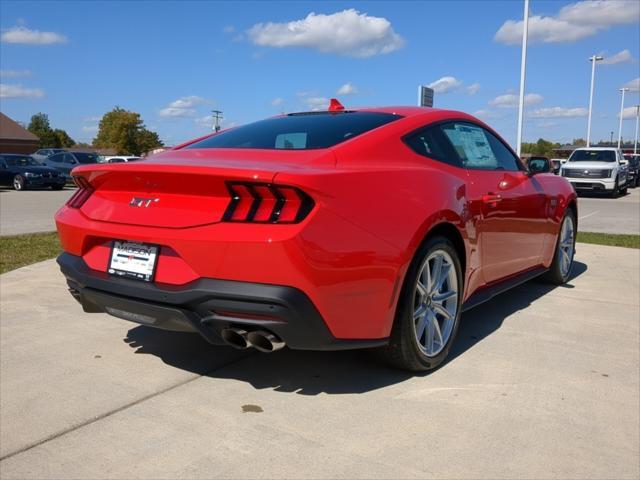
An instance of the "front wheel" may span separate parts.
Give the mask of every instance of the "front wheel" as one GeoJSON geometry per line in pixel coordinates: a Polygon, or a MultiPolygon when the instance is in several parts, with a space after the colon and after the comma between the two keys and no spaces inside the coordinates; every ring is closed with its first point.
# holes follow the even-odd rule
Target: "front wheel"
{"type": "Polygon", "coordinates": [[[426,242],[419,250],[408,271],[400,296],[389,345],[381,350],[383,357],[394,366],[411,371],[426,371],[434,369],[441,364],[448,355],[459,325],[463,284],[461,267],[458,255],[452,243],[444,237],[434,237],[426,242]]]}
{"type": "Polygon", "coordinates": [[[556,243],[556,248],[553,260],[549,270],[544,278],[551,283],[559,285],[566,283],[569,279],[572,271],[575,251],[576,233],[576,221],[574,211],[567,207],[561,226],[556,243]]]}
{"type": "Polygon", "coordinates": [[[16,191],[21,191],[25,189],[25,180],[23,176],[18,174],[14,176],[13,182],[13,186],[16,191]]]}

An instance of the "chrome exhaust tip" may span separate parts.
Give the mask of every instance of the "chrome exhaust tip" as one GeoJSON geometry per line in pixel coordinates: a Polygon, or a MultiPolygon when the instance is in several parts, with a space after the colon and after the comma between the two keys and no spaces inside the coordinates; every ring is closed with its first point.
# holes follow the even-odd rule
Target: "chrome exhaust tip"
{"type": "Polygon", "coordinates": [[[221,336],[224,341],[229,345],[237,349],[246,349],[252,346],[252,344],[248,338],[248,332],[245,330],[237,328],[226,328],[221,331],[221,336]]]}
{"type": "Polygon", "coordinates": [[[249,332],[247,337],[250,344],[257,350],[264,353],[270,353],[282,349],[286,343],[273,334],[265,331],[255,331],[249,332]]]}

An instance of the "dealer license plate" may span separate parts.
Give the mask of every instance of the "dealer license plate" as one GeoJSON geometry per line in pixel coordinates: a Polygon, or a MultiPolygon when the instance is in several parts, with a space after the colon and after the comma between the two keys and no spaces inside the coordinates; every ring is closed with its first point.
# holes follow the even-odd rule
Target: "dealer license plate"
{"type": "Polygon", "coordinates": [[[150,282],[154,276],[159,247],[154,245],[149,245],[138,243],[117,240],[113,242],[108,270],[109,274],[150,282]]]}

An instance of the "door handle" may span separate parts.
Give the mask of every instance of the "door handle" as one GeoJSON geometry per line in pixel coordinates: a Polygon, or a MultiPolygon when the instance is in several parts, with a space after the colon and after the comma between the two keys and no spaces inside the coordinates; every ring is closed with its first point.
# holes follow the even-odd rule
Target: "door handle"
{"type": "Polygon", "coordinates": [[[483,194],[482,199],[483,203],[494,204],[501,201],[502,199],[501,195],[497,194],[489,193],[484,195],[483,194]]]}

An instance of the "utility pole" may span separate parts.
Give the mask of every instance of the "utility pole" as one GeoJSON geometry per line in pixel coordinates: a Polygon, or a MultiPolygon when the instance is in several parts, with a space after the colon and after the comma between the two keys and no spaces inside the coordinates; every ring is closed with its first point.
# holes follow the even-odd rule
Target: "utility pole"
{"type": "Polygon", "coordinates": [[[613,137],[614,133],[612,130],[610,133],[610,145],[613,146],[613,137]]]}
{"type": "Polygon", "coordinates": [[[220,124],[220,120],[223,120],[223,115],[222,117],[223,112],[219,110],[212,110],[213,117],[214,121],[213,130],[216,132],[220,131],[221,127],[220,124]]]}
{"type": "Polygon", "coordinates": [[[521,69],[519,99],[518,125],[517,128],[517,153],[519,157],[521,154],[522,135],[523,125],[524,103],[525,80],[526,76],[526,65],[527,45],[528,29],[529,7],[529,0],[524,0],[524,7],[523,32],[522,42],[521,69]]]}
{"type": "Polygon", "coordinates": [[[621,148],[622,134],[623,117],[624,103],[625,92],[631,90],[628,88],[619,88],[620,92],[622,93],[621,100],[620,116],[619,121],[619,131],[617,148],[621,148]]]}
{"type": "Polygon", "coordinates": [[[586,147],[590,147],[591,133],[591,127],[593,96],[594,88],[595,68],[596,62],[603,60],[602,56],[594,55],[588,59],[592,62],[591,82],[589,103],[588,118],[587,143],[586,147]]]}

